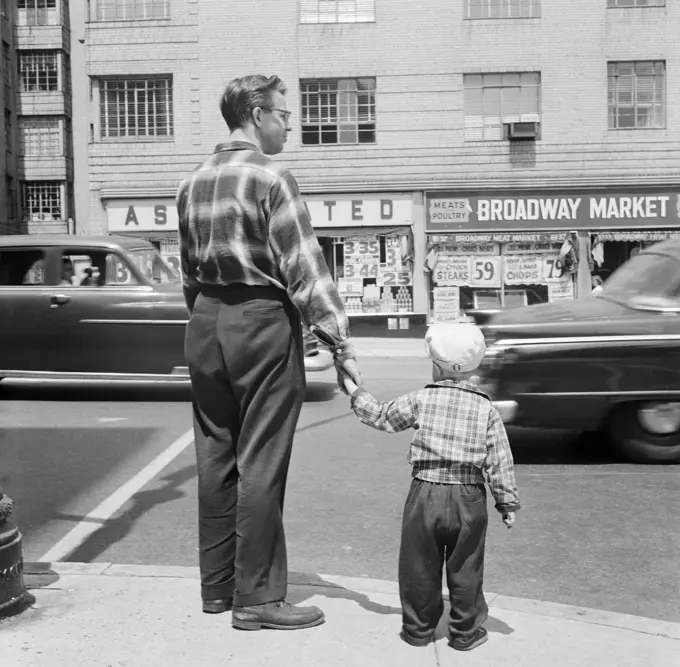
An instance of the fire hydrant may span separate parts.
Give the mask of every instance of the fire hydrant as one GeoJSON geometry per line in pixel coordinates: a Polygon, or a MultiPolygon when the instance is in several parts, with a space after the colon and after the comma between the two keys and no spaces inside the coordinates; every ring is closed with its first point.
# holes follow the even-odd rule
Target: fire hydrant
{"type": "Polygon", "coordinates": [[[13,507],[13,501],[5,495],[0,486],[0,616],[11,615],[20,611],[35,602],[35,597],[26,590],[23,577],[22,536],[15,524],[9,520],[13,507]]]}

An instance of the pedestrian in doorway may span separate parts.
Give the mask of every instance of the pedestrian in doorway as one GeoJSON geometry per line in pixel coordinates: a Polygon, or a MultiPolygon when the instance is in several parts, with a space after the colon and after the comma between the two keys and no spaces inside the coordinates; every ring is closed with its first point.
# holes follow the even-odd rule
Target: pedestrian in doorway
{"type": "Polygon", "coordinates": [[[483,588],[485,539],[488,521],[485,476],[503,522],[510,528],[515,524],[515,513],[520,507],[515,481],[513,459],[501,417],[489,399],[471,380],[485,353],[485,343],[481,329],[470,323],[445,323],[432,325],[426,333],[426,350],[433,364],[433,383],[421,389],[383,403],[348,378],[344,380],[354,412],[362,422],[377,429],[393,433],[414,428],[408,459],[413,467],[413,478],[404,509],[398,573],[403,616],[402,639],[413,646],[424,646],[431,642],[444,609],[441,591],[442,571],[445,567],[451,606],[448,628],[451,648],[462,651],[471,650],[487,641],[487,631],[483,626],[488,614],[483,588]]]}
{"type": "Polygon", "coordinates": [[[185,338],[185,355],[191,376],[199,502],[199,554],[203,611],[217,614],[233,607],[232,624],[240,629],[296,629],[319,625],[325,617],[318,607],[295,607],[287,603],[287,558],[282,513],[293,436],[306,392],[301,320],[332,340],[336,366],[361,384],[346,313],[315,235],[308,212],[292,173],[269,157],[282,152],[290,127],[285,84],[276,76],[251,75],[229,81],[219,106],[230,132],[229,141],[218,144],[213,154],[184,180],[178,190],[179,235],[185,297],[190,316],[185,338]]]}

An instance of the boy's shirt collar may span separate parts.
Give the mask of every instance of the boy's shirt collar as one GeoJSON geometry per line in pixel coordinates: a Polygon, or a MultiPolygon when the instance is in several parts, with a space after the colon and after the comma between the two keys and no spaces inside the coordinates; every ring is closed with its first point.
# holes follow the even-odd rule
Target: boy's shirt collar
{"type": "Polygon", "coordinates": [[[469,391],[484,396],[488,398],[487,394],[482,391],[476,384],[468,380],[457,380],[445,379],[425,385],[428,387],[444,387],[461,389],[467,391],[469,391]]]}

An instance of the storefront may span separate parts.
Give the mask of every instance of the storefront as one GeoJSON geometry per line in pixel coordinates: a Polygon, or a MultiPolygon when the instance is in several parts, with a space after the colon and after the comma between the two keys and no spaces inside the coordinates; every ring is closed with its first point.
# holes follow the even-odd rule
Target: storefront
{"type": "Polygon", "coordinates": [[[564,193],[484,196],[447,192],[427,192],[425,202],[427,245],[426,271],[429,277],[430,321],[448,321],[457,319],[465,311],[554,302],[561,299],[583,298],[592,295],[593,276],[602,274],[604,278],[629,258],[634,249],[680,234],[680,204],[676,193],[650,191],[645,193],[564,193]]]}
{"type": "MultiPolygon", "coordinates": [[[[424,257],[416,257],[418,245],[422,254],[423,223],[418,224],[414,199],[423,195],[389,193],[391,194],[304,196],[316,234],[351,321],[353,335],[415,336],[423,333],[426,322],[426,300],[424,276],[415,274],[415,266],[422,266],[424,257]]],[[[177,234],[178,226],[177,212],[173,200],[133,199],[111,199],[105,202],[109,234],[133,235],[148,239],[158,247],[167,262],[179,270],[180,264],[177,234]]]]}

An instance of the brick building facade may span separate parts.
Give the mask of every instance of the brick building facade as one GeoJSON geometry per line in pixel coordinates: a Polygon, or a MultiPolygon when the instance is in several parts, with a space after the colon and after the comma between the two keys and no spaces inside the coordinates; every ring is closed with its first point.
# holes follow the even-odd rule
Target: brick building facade
{"type": "Polygon", "coordinates": [[[257,3],[227,3],[222,0],[95,0],[71,4],[71,44],[75,214],[77,233],[135,233],[156,241],[170,261],[176,262],[176,215],[172,201],[178,182],[228,135],[217,104],[226,81],[246,73],[278,74],[287,83],[293,130],[281,159],[296,175],[350,311],[388,327],[412,327],[426,318],[448,319],[464,308],[550,301],[589,294],[592,273],[605,277],[641,245],[680,232],[680,82],[680,48],[675,27],[680,24],[680,6],[672,0],[571,0],[567,4],[534,0],[435,0],[418,5],[402,0],[261,0],[257,3]]]}

